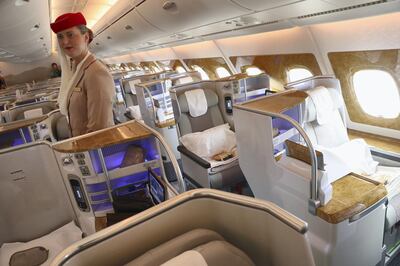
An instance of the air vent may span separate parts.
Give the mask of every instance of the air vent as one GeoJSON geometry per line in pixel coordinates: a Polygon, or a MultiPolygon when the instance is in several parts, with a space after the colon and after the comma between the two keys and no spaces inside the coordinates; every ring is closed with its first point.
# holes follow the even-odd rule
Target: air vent
{"type": "Polygon", "coordinates": [[[336,9],[327,11],[309,14],[297,17],[298,19],[302,19],[314,17],[334,13],[340,12],[353,9],[365,7],[375,5],[385,3],[389,1],[387,0],[379,0],[381,1],[377,1],[361,4],[352,6],[341,8],[336,9]]]}

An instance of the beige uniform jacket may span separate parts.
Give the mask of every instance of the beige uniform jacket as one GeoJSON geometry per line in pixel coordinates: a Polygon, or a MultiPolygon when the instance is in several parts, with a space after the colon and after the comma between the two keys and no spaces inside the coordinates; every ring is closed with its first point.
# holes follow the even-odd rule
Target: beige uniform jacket
{"type": "Polygon", "coordinates": [[[75,86],[67,104],[69,121],[72,136],[77,136],[112,126],[114,123],[112,110],[115,93],[115,86],[111,75],[103,64],[92,55],[91,54],[82,67],[80,79],[75,86]]]}

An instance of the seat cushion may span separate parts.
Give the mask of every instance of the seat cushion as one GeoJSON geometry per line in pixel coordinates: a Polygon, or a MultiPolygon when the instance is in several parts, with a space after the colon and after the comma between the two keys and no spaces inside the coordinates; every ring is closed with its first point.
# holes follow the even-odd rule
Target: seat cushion
{"type": "Polygon", "coordinates": [[[224,265],[235,266],[249,266],[254,264],[248,256],[241,250],[226,241],[217,240],[215,241],[211,241],[205,244],[198,246],[194,250],[199,252],[203,257],[209,266],[220,266],[224,265]]]}
{"type": "Polygon", "coordinates": [[[207,229],[196,229],[178,236],[160,245],[155,247],[147,252],[126,264],[126,266],[147,265],[160,265],[165,262],[177,256],[186,251],[191,250],[196,247],[205,243],[216,240],[223,240],[222,236],[215,232],[207,229]]]}
{"type": "Polygon", "coordinates": [[[127,264],[127,266],[140,265],[161,265],[165,266],[180,265],[192,265],[201,266],[205,265],[212,266],[228,265],[232,266],[241,265],[245,266],[254,264],[250,258],[242,251],[224,240],[222,236],[215,232],[207,229],[195,229],[170,240],[147,252],[127,264]]]}

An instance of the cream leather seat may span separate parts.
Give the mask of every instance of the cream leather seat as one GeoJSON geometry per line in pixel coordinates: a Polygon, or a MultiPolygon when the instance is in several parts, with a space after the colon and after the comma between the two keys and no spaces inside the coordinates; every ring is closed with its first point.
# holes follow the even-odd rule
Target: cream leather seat
{"type": "Polygon", "coordinates": [[[54,110],[58,109],[57,104],[55,101],[41,101],[43,102],[39,102],[25,105],[17,106],[12,108],[8,111],[8,115],[5,118],[7,123],[8,122],[19,120],[26,119],[26,113],[30,111],[37,110],[37,115],[33,115],[36,116],[44,115],[54,110]]]}
{"type": "Polygon", "coordinates": [[[210,189],[198,189],[186,192],[168,200],[161,205],[153,207],[86,238],[72,245],[58,255],[51,265],[151,265],[199,265],[217,266],[232,265],[296,265],[303,266],[314,265],[311,249],[307,233],[307,224],[270,202],[210,189]]]}
{"type": "MultiPolygon", "coordinates": [[[[384,183],[388,191],[389,202],[387,216],[387,227],[390,227],[400,220],[400,168],[394,167],[382,166],[372,159],[371,153],[366,143],[361,139],[350,140],[348,136],[347,129],[345,123],[344,102],[339,88],[333,88],[317,87],[306,91],[311,95],[306,100],[302,118],[303,127],[317,150],[321,150],[327,158],[332,157],[331,151],[335,154],[339,149],[343,152],[337,156],[348,170],[358,173],[380,182],[384,183]],[[353,148],[362,146],[361,151],[358,152],[353,148]]],[[[325,160],[328,169],[330,162],[325,160]]],[[[334,169],[340,171],[341,169],[334,169]]]]}
{"type": "MultiPolygon", "coordinates": [[[[226,161],[215,164],[204,158],[194,153],[188,149],[183,144],[177,147],[181,154],[183,168],[183,172],[193,180],[203,187],[220,188],[233,186],[245,180],[244,176],[239,166],[237,157],[226,161]]],[[[197,132],[203,131],[223,125],[226,123],[219,108],[219,99],[216,93],[210,89],[201,89],[204,93],[207,104],[207,110],[204,115],[194,117],[190,114],[188,102],[185,92],[192,90],[188,89],[183,92],[177,91],[177,100],[174,110],[174,116],[178,123],[179,131],[181,136],[197,132]]],[[[198,90],[200,88],[193,88],[198,90]]]]}

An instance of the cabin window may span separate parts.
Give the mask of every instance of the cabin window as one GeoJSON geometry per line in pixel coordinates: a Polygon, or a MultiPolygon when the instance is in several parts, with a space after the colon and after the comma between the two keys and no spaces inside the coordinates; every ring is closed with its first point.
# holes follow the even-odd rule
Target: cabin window
{"type": "Polygon", "coordinates": [[[305,68],[303,68],[297,67],[299,68],[293,68],[288,70],[290,71],[287,71],[287,76],[288,82],[291,82],[303,79],[308,78],[313,76],[312,72],[305,68]]]}
{"type": "Polygon", "coordinates": [[[183,60],[189,68],[195,70],[194,67],[195,66],[199,67],[207,74],[202,76],[207,76],[207,80],[213,80],[218,79],[220,78],[217,72],[217,68],[221,67],[225,68],[227,72],[231,75],[232,74],[229,69],[229,67],[226,63],[224,59],[221,57],[215,57],[211,58],[203,58],[185,59],[183,60]]]}
{"type": "Polygon", "coordinates": [[[202,80],[208,80],[210,79],[208,75],[201,67],[197,65],[193,65],[192,68],[194,70],[200,73],[202,80]]]}
{"type": "Polygon", "coordinates": [[[179,73],[184,73],[187,71],[181,66],[177,66],[175,70],[179,73]]]}
{"type": "Polygon", "coordinates": [[[251,76],[255,76],[260,74],[263,73],[258,67],[247,67],[245,71],[247,75],[251,76]]]}
{"type": "Polygon", "coordinates": [[[219,78],[223,78],[231,76],[229,72],[226,68],[222,67],[218,67],[216,70],[216,72],[219,78]]]}
{"type": "Polygon", "coordinates": [[[400,101],[399,90],[394,79],[393,78],[390,73],[382,70],[372,69],[361,70],[354,73],[352,78],[353,86],[357,99],[363,111],[368,114],[375,117],[392,118],[398,117],[400,110],[400,101]]]}

